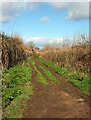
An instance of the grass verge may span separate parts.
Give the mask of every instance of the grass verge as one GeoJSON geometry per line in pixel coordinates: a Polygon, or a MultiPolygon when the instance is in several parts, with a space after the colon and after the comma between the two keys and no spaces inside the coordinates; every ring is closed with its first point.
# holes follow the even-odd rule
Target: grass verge
{"type": "Polygon", "coordinates": [[[9,118],[23,118],[23,116],[24,110],[27,105],[26,103],[28,99],[31,99],[30,95],[33,95],[33,89],[32,91],[33,86],[29,83],[31,82],[29,82],[23,86],[26,86],[22,88],[22,94],[14,98],[14,99],[9,106],[8,106],[4,109],[3,110],[3,118],[6,118],[4,117],[9,118]]]}
{"type": "Polygon", "coordinates": [[[31,80],[32,72],[31,68],[29,67],[17,65],[18,66],[15,66],[11,68],[2,74],[2,83],[3,85],[2,92],[3,90],[2,95],[2,100],[3,98],[2,106],[5,107],[9,104],[10,104],[10,103],[15,97],[20,95],[21,93],[22,95],[22,88],[19,86],[22,86],[27,82],[31,80]]]}
{"type": "Polygon", "coordinates": [[[2,73],[2,85],[3,83],[2,88],[2,103],[3,113],[3,117],[11,118],[15,118],[14,117],[17,116],[16,118],[18,118],[19,111],[18,113],[17,111],[18,109],[22,109],[20,108],[22,104],[21,105],[21,100],[23,104],[23,99],[28,98],[28,96],[33,94],[32,87],[31,85],[29,85],[29,84],[31,80],[32,74],[32,70],[28,64],[29,64],[30,59],[26,61],[23,66],[19,65],[14,66],[9,69],[6,71],[2,73]],[[27,87],[24,86],[28,85],[30,86],[27,87]],[[27,92],[28,90],[28,94],[27,92]]]}
{"type": "Polygon", "coordinates": [[[62,67],[57,64],[53,63],[54,62],[44,60],[43,58],[39,58],[42,63],[48,67],[53,69],[56,73],[61,74],[65,77],[66,77],[66,80],[72,83],[76,86],[78,87],[87,94],[90,95],[91,95],[91,89],[90,91],[91,82],[87,72],[85,70],[84,72],[80,71],[75,71],[74,68],[66,66],[62,67]]]}

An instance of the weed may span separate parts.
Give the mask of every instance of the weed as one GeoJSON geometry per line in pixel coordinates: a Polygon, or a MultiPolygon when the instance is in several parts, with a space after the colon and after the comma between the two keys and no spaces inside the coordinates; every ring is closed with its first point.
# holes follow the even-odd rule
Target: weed
{"type": "Polygon", "coordinates": [[[24,108],[28,105],[26,103],[27,99],[30,99],[31,98],[30,95],[33,95],[33,89],[32,91],[33,87],[33,85],[32,87],[30,82],[26,82],[29,83],[24,85],[26,87],[22,88],[22,94],[16,97],[15,98],[13,101],[14,102],[11,102],[10,106],[9,106],[5,109],[3,111],[3,118],[7,117],[8,118],[22,118],[23,116],[22,115],[24,111],[24,108]],[[29,86],[31,87],[28,87],[29,86]]]}
{"type": "Polygon", "coordinates": [[[22,86],[27,82],[29,82],[31,80],[32,72],[31,68],[29,67],[17,65],[9,69],[5,72],[2,73],[2,82],[3,86],[2,91],[2,98],[3,102],[2,103],[3,107],[5,107],[9,104],[10,104],[13,99],[21,94],[22,94],[23,90],[22,86]]]}

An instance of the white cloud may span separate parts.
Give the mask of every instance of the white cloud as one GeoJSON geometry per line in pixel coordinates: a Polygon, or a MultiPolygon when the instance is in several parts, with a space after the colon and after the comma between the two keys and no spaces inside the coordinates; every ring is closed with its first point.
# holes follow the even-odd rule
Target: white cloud
{"type": "Polygon", "coordinates": [[[49,22],[50,21],[49,17],[45,16],[40,19],[42,22],[49,22]]]}
{"type": "Polygon", "coordinates": [[[0,3],[0,22],[4,23],[5,22],[10,22],[8,21],[13,20],[17,18],[20,14],[20,10],[23,10],[21,11],[26,10],[36,10],[39,6],[41,4],[37,3],[34,3],[30,2],[32,3],[24,2],[2,2],[4,3],[0,3]]]}
{"type": "Polygon", "coordinates": [[[30,43],[28,42],[33,41],[34,45],[37,47],[43,48],[46,44],[50,44],[51,45],[56,44],[60,44],[61,45],[63,41],[63,38],[57,38],[43,37],[34,37],[28,38],[24,37],[23,39],[24,41],[22,42],[26,43],[30,43]]]}
{"type": "Polygon", "coordinates": [[[66,18],[68,20],[76,20],[85,19],[89,18],[89,3],[73,3],[71,8],[68,9],[68,16],[64,18],[66,18]]]}
{"type": "MultiPolygon", "coordinates": [[[[7,3],[6,1],[5,3],[6,0],[3,0],[3,2],[0,2],[0,21],[1,23],[5,22],[9,22],[10,20],[14,20],[20,15],[20,11],[19,10],[23,11],[24,10],[34,10],[38,9],[41,4],[43,4],[42,2],[46,1],[45,0],[41,1],[40,2],[39,4],[37,0],[34,0],[32,3],[32,0],[21,0],[23,2],[18,1],[20,0],[15,0],[16,2],[13,2],[14,0],[7,0],[7,3]],[[8,2],[10,1],[11,1],[12,2],[8,2]]],[[[52,0],[49,0],[45,2],[49,2],[47,3],[55,8],[55,10],[66,10],[68,14],[68,16],[65,16],[65,19],[68,20],[77,20],[82,19],[89,18],[89,0],[77,0],[75,3],[75,0],[73,0],[73,3],[69,1],[72,1],[70,0],[66,1],[66,2],[62,0],[61,2],[52,2],[52,0]],[[78,1],[80,2],[77,2],[78,1]]],[[[46,17],[41,18],[41,21],[49,22],[47,21],[51,20],[49,18],[45,16],[46,17]]]]}
{"type": "Polygon", "coordinates": [[[51,5],[57,10],[62,10],[63,8],[63,10],[68,8],[70,3],[66,2],[49,2],[47,3],[51,5]]]}
{"type": "MultiPolygon", "coordinates": [[[[29,39],[28,37],[23,37],[23,41],[25,44],[29,45],[29,42],[32,41],[34,44],[35,47],[43,48],[45,45],[48,45],[48,44],[54,46],[62,47],[63,43],[67,44],[72,45],[75,41],[73,38],[50,38],[50,37],[30,37],[29,39]]],[[[76,41],[78,41],[76,40],[76,41]]]]}
{"type": "Polygon", "coordinates": [[[61,2],[59,3],[48,3],[51,5],[57,10],[61,10],[59,11],[64,10],[66,10],[68,14],[68,16],[65,16],[65,19],[68,20],[77,20],[89,18],[89,4],[87,1],[86,3],[82,2],[78,2],[72,3],[73,2],[68,2],[64,3],[66,2],[62,3],[61,2]]]}
{"type": "MultiPolygon", "coordinates": [[[[55,2],[55,0],[0,0],[2,2],[55,2]]],[[[61,2],[89,2],[91,0],[61,0],[61,2]]],[[[56,0],[56,2],[60,2],[60,0],[56,0]]]]}

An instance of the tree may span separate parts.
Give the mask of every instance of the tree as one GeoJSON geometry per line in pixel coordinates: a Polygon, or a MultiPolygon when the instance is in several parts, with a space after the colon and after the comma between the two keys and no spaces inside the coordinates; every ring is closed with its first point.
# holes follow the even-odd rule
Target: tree
{"type": "Polygon", "coordinates": [[[30,41],[28,44],[29,47],[33,49],[34,48],[34,44],[33,41],[30,41]]]}

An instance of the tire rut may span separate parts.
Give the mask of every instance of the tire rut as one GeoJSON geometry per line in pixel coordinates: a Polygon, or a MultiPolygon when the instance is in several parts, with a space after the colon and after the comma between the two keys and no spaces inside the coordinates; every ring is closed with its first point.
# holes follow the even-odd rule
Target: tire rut
{"type": "Polygon", "coordinates": [[[60,81],[61,85],[60,87],[59,85],[59,89],[61,89],[65,91],[70,94],[70,95],[74,97],[77,96],[77,98],[81,98],[85,100],[83,101],[89,103],[89,99],[88,95],[86,95],[83,91],[79,90],[81,89],[75,86],[71,83],[65,80],[67,79],[61,75],[60,75],[53,70],[53,69],[46,67],[46,65],[45,65],[40,62],[40,66],[41,64],[45,69],[50,71],[52,74],[53,76],[54,74],[54,77],[60,81]],[[66,89],[69,88],[69,90],[66,89]],[[64,86],[65,86],[65,87],[64,88],[64,86]],[[70,90],[71,90],[71,91],[70,92],[70,90]]]}
{"type": "Polygon", "coordinates": [[[42,69],[39,68],[39,64],[40,65],[38,61],[37,60],[36,65],[37,69],[40,71],[49,84],[50,85],[54,86],[55,88],[57,85],[49,79],[42,69]]]}
{"type": "Polygon", "coordinates": [[[60,86],[56,87],[52,86],[44,85],[36,81],[36,78],[37,74],[32,65],[32,69],[33,73],[32,78],[32,82],[34,86],[34,95],[30,97],[32,98],[29,101],[28,99],[26,110],[25,108],[25,112],[23,116],[25,118],[89,118],[89,105],[87,101],[86,101],[82,98],[83,97],[82,92],[78,93],[79,91],[77,87],[75,88],[70,83],[66,82],[65,81],[64,77],[57,75],[53,70],[48,68],[44,65],[38,61],[37,57],[35,55],[34,60],[35,60],[37,69],[42,73],[45,78],[49,81],[49,80],[39,68],[38,65],[42,65],[45,69],[49,70],[56,78],[56,79],[60,80],[61,84],[60,86]],[[69,86],[71,87],[69,88],[74,90],[70,93],[71,92],[67,92],[66,87],[67,87],[69,86]],[[77,92],[72,92],[75,90],[77,90],[77,92]],[[80,96],[82,95],[82,97],[80,96]]]}

